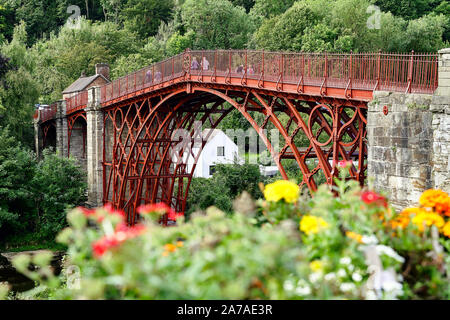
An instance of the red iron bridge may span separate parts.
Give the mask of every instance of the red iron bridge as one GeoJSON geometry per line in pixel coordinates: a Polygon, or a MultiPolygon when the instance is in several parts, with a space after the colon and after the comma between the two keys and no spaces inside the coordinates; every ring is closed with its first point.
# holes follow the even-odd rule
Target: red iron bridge
{"type": "MultiPolygon", "coordinates": [[[[182,161],[175,162],[169,151],[180,141],[172,136],[176,129],[184,129],[194,135],[194,121],[203,121],[204,127],[216,128],[231,111],[237,110],[257,132],[272,156],[283,179],[289,179],[285,167],[288,161],[296,161],[301,173],[301,185],[314,192],[321,182],[333,183],[333,178],[338,175],[337,164],[341,160],[352,161],[350,176],[363,184],[366,177],[367,161],[366,129],[367,106],[375,91],[433,94],[438,85],[438,54],[342,53],[297,53],[236,50],[188,51],[124,76],[96,89],[96,97],[88,97],[88,91],[84,91],[66,100],[66,113],[68,129],[68,149],[70,155],[71,137],[78,128],[82,129],[84,140],[90,134],[86,110],[92,102],[101,114],[101,142],[102,200],[128,212],[129,222],[135,223],[136,209],[142,203],[166,202],[178,211],[183,211],[195,168],[202,148],[195,154],[190,147],[191,156],[196,160],[191,169],[182,161]],[[263,129],[276,128],[282,138],[280,150],[275,150],[263,129]]],[[[40,118],[45,140],[45,128],[51,126],[58,110],[53,104],[50,108],[41,111],[40,118]]]]}

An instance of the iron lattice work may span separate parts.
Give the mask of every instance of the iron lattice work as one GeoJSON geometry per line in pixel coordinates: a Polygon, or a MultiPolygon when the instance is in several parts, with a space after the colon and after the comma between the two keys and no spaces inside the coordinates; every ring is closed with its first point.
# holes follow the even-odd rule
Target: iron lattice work
{"type": "Polygon", "coordinates": [[[262,90],[226,89],[198,83],[194,85],[180,85],[162,95],[150,96],[117,106],[105,110],[103,142],[104,148],[104,202],[112,203],[115,207],[124,209],[128,215],[128,221],[131,225],[137,221],[136,208],[143,203],[166,202],[179,211],[184,211],[189,188],[197,162],[208,137],[207,134],[199,141],[196,136],[195,121],[200,121],[205,128],[216,128],[225,117],[233,110],[239,111],[256,131],[273,158],[283,178],[288,179],[285,167],[285,161],[293,160],[298,164],[302,179],[300,185],[308,187],[312,191],[316,190],[320,181],[330,183],[337,174],[337,162],[343,160],[354,161],[355,165],[350,169],[351,177],[363,183],[365,178],[367,147],[365,141],[367,103],[321,97],[291,97],[282,93],[269,92],[262,90]],[[275,128],[282,138],[279,150],[274,149],[264,129],[275,128]],[[180,138],[175,134],[179,128],[188,131],[191,137],[188,148],[180,148],[180,138]],[[194,160],[194,165],[189,168],[185,162],[187,151],[194,160]],[[297,146],[296,141],[307,141],[304,146],[297,146]],[[177,156],[173,156],[173,150],[177,156]]]}

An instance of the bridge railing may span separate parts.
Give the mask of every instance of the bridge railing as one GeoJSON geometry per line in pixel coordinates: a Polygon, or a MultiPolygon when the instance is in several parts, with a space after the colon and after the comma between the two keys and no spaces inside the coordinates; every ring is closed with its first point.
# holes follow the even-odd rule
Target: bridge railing
{"type": "Polygon", "coordinates": [[[55,118],[57,111],[57,103],[54,103],[49,106],[39,111],[40,113],[40,120],[41,122],[45,122],[47,121],[55,118]]]}
{"type": "Polygon", "coordinates": [[[70,114],[82,109],[86,107],[88,102],[88,92],[87,90],[79,93],[69,98],[66,98],[66,114],[70,114]]]}
{"type": "Polygon", "coordinates": [[[117,79],[106,85],[102,86],[101,91],[101,102],[108,101],[122,97],[122,96],[136,93],[151,86],[163,83],[184,75],[183,62],[184,54],[180,54],[146,67],[127,75],[117,79]]]}
{"type": "Polygon", "coordinates": [[[115,80],[101,88],[101,102],[105,102],[138,92],[143,89],[181,77],[188,73],[193,81],[215,82],[217,77],[224,77],[226,83],[232,78],[241,79],[241,83],[245,84],[247,79],[253,79],[258,80],[258,86],[264,87],[264,81],[276,82],[278,87],[283,84],[296,84],[300,93],[300,86],[319,86],[323,88],[331,87],[349,89],[357,89],[370,91],[383,90],[416,93],[433,93],[437,86],[438,54],[405,54],[371,53],[297,53],[244,50],[212,50],[188,51],[152,65],[115,80]]]}

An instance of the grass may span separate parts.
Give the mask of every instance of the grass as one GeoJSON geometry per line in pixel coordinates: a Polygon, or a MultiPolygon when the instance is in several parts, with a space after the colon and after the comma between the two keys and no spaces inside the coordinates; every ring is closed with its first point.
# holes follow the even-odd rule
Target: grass
{"type": "Polygon", "coordinates": [[[38,234],[32,233],[28,234],[22,235],[16,235],[13,237],[2,240],[0,244],[0,252],[17,252],[28,251],[41,250],[60,251],[64,251],[68,248],[66,246],[55,242],[54,240],[48,240],[40,238],[38,234]]]}

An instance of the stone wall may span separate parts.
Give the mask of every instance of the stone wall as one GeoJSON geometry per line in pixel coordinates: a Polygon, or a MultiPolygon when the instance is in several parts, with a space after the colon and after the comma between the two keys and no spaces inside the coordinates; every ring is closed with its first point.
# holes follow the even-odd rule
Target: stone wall
{"type": "Polygon", "coordinates": [[[417,200],[423,191],[432,187],[431,177],[432,173],[432,157],[433,135],[432,125],[433,115],[429,109],[432,99],[432,95],[422,95],[381,92],[375,92],[373,101],[369,104],[367,133],[368,139],[368,177],[373,179],[375,190],[386,192],[395,207],[404,207],[417,200]],[[386,105],[388,109],[388,115],[383,114],[383,109],[386,105]]]}
{"type": "Polygon", "coordinates": [[[434,95],[397,93],[387,92],[374,92],[373,100],[369,104],[367,123],[368,151],[368,176],[375,190],[386,193],[391,200],[393,206],[399,209],[416,204],[422,192],[430,188],[441,189],[450,193],[450,68],[450,49],[440,51],[439,72],[439,86],[434,95]],[[387,115],[382,111],[387,108],[387,115]]]}

